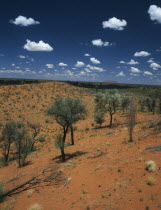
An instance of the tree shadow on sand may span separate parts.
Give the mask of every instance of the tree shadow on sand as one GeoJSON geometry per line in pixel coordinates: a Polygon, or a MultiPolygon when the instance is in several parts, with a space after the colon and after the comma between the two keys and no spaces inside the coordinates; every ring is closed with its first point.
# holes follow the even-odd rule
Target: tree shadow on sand
{"type": "MultiPolygon", "coordinates": [[[[83,155],[88,154],[88,152],[84,152],[78,151],[71,154],[67,153],[66,152],[66,156],[65,161],[67,161],[73,158],[75,158],[83,155]]],[[[61,155],[59,155],[55,157],[51,160],[56,160],[57,164],[58,163],[62,162],[61,155]]]]}

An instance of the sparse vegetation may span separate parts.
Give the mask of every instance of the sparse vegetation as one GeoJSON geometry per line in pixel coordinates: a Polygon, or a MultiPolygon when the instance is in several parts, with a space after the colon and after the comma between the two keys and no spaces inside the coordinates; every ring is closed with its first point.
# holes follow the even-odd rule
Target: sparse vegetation
{"type": "Polygon", "coordinates": [[[155,172],[156,168],[156,165],[154,161],[150,160],[146,162],[145,165],[146,166],[145,169],[149,172],[155,172]]]}
{"type": "Polygon", "coordinates": [[[100,127],[103,125],[101,124],[105,122],[104,115],[104,113],[98,112],[97,111],[94,115],[94,120],[96,123],[97,124],[101,125],[100,126],[100,127]]]}
{"type": "Polygon", "coordinates": [[[3,157],[2,161],[4,165],[8,165],[9,158],[11,147],[11,145],[15,139],[16,135],[16,131],[17,123],[12,121],[13,122],[7,122],[4,127],[2,131],[2,135],[0,139],[0,148],[2,149],[2,153],[3,157]]]}
{"type": "Polygon", "coordinates": [[[129,132],[129,141],[132,142],[133,140],[133,130],[135,126],[136,122],[136,109],[133,102],[131,102],[128,109],[127,118],[127,124],[129,132]]]}
{"type": "MultiPolygon", "coordinates": [[[[1,199],[1,197],[4,193],[4,184],[0,184],[0,197],[1,199]]],[[[1,201],[2,200],[0,200],[0,201],[1,201]]]]}
{"type": "Polygon", "coordinates": [[[41,205],[37,203],[36,203],[32,205],[26,210],[42,210],[43,209],[42,205],[41,205]]]}
{"type": "Polygon", "coordinates": [[[109,127],[111,128],[112,126],[113,116],[116,112],[118,106],[121,99],[121,97],[118,91],[116,90],[112,90],[114,91],[108,91],[101,93],[97,93],[95,96],[94,100],[96,104],[95,108],[95,112],[98,113],[104,114],[108,112],[110,116],[110,122],[109,127]]]}
{"type": "Polygon", "coordinates": [[[31,151],[32,146],[32,142],[30,138],[29,138],[27,134],[27,129],[26,131],[25,126],[24,124],[19,122],[15,122],[14,126],[15,132],[14,139],[16,151],[17,162],[18,162],[19,167],[21,167],[25,165],[25,161],[28,155],[31,151]]]}
{"type": "Polygon", "coordinates": [[[130,103],[130,98],[126,97],[122,97],[121,100],[121,105],[123,113],[124,115],[125,111],[127,112],[128,107],[130,103]]]}
{"type": "Polygon", "coordinates": [[[150,185],[151,186],[156,184],[156,179],[152,176],[148,176],[146,180],[144,181],[148,184],[146,185],[150,185]]]}
{"type": "Polygon", "coordinates": [[[54,103],[50,109],[48,109],[48,114],[54,117],[54,118],[59,125],[62,126],[63,130],[63,136],[59,136],[56,141],[57,143],[55,144],[58,144],[59,139],[60,141],[60,143],[59,143],[61,151],[62,161],[65,161],[65,156],[64,147],[68,130],[70,127],[71,129],[71,135],[72,145],[74,145],[74,143],[73,124],[74,124],[80,120],[84,119],[87,112],[86,111],[85,105],[83,103],[80,99],[75,99],[69,98],[63,99],[59,97],[54,101],[54,103]]]}
{"type": "MultiPolygon", "coordinates": [[[[160,155],[161,147],[159,143],[161,127],[160,113],[160,96],[155,95],[155,107],[152,103],[149,93],[152,87],[133,87],[127,88],[127,85],[122,86],[119,91],[113,90],[113,86],[108,86],[107,90],[105,83],[97,84],[97,88],[78,88],[64,83],[54,82],[34,85],[12,86],[9,97],[5,100],[5,86],[1,88],[1,94],[0,109],[1,113],[0,126],[1,137],[0,160],[0,179],[1,183],[5,183],[5,188],[0,184],[0,195],[2,203],[0,203],[0,209],[39,209],[50,208],[60,205],[61,208],[92,208],[111,209],[124,208],[124,203],[135,208],[145,208],[145,204],[151,208],[159,208],[159,198],[161,194],[159,189],[160,179],[160,155]],[[81,98],[85,102],[88,109],[88,115],[85,107],[84,114],[75,113],[77,107],[72,104],[68,107],[66,102],[71,96],[73,101],[81,98]],[[92,101],[93,96],[99,94],[103,96],[109,95],[106,106],[106,111],[92,101]],[[46,117],[46,110],[50,104],[54,101],[52,109],[59,96],[61,96],[62,104],[57,107],[57,115],[50,112],[46,117]],[[127,124],[128,118],[131,99],[135,102],[134,110],[138,115],[136,125],[136,115],[132,114],[133,118],[127,124]],[[4,131],[7,125],[14,123],[10,144],[9,153],[7,151],[9,132],[4,131]],[[111,117],[108,109],[111,105],[112,114],[112,122],[111,124],[112,130],[106,127],[105,123],[110,124],[111,117]],[[58,177],[54,172],[56,166],[61,167],[57,169],[66,172],[58,177]],[[129,144],[130,134],[130,125],[132,125],[132,140],[135,143],[129,144]],[[44,207],[38,204],[30,205],[35,200],[35,196],[44,207]],[[64,127],[67,135],[64,142],[64,127]],[[18,199],[18,202],[11,203],[12,199],[18,199]],[[64,156],[65,164],[60,162],[63,160],[62,156],[64,156]],[[22,198],[26,198],[28,202],[23,202],[22,198]],[[31,151],[35,151],[29,157],[28,155],[31,151]],[[16,168],[16,160],[20,168],[16,168]],[[131,189],[129,194],[126,189],[131,189]],[[110,99],[115,96],[119,96],[114,99],[110,99]],[[8,159],[4,158],[8,153],[8,159]],[[2,167],[2,165],[8,165],[7,167],[2,167]],[[53,146],[53,140],[54,144],[58,151],[53,146]],[[80,119],[85,119],[85,121],[80,121],[80,119]],[[78,117],[78,120],[72,120],[78,117]],[[54,178],[55,182],[51,183],[54,178]],[[74,189],[78,189],[77,193],[74,189]],[[63,197],[59,196],[63,193],[63,197]],[[75,146],[70,146],[75,143],[75,146]],[[18,120],[19,122],[11,120],[18,120]]],[[[102,97],[101,101],[107,100],[102,97]]]]}
{"type": "MultiPolygon", "coordinates": [[[[34,149],[35,141],[36,143],[36,138],[40,131],[41,126],[40,123],[36,123],[28,122],[28,124],[29,128],[33,130],[32,139],[31,151],[35,150],[34,149]]],[[[39,140],[38,138],[37,140],[39,140]]]]}
{"type": "Polygon", "coordinates": [[[27,191],[27,195],[28,199],[30,196],[31,198],[34,192],[34,189],[30,189],[28,190],[27,191]]]}

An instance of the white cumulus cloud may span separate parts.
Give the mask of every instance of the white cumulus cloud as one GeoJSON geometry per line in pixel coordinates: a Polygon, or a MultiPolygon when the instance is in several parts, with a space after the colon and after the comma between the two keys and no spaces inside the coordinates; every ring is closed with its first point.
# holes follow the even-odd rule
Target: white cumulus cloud
{"type": "Polygon", "coordinates": [[[60,62],[58,65],[63,67],[68,66],[67,64],[60,62]]]}
{"type": "Polygon", "coordinates": [[[52,64],[46,64],[45,66],[50,69],[55,67],[54,66],[53,64],[52,64]]]}
{"type": "Polygon", "coordinates": [[[83,56],[88,56],[86,57],[92,56],[90,54],[86,54],[83,56]]]}
{"type": "Polygon", "coordinates": [[[42,40],[37,43],[33,41],[27,40],[26,39],[27,43],[24,45],[24,49],[28,50],[29,51],[51,51],[54,49],[48,44],[43,42],[42,40]]]}
{"type": "Polygon", "coordinates": [[[161,23],[161,8],[155,5],[151,5],[149,8],[148,12],[150,16],[150,19],[159,23],[161,23]]]}
{"type": "Polygon", "coordinates": [[[122,71],[120,72],[115,76],[123,77],[121,76],[125,76],[124,72],[122,71]]]}
{"type": "Polygon", "coordinates": [[[85,64],[81,61],[77,61],[77,62],[75,66],[76,67],[83,67],[85,64]]]}
{"type": "Polygon", "coordinates": [[[73,72],[69,70],[67,70],[66,73],[68,76],[73,76],[73,72]]]}
{"type": "Polygon", "coordinates": [[[148,75],[149,76],[154,75],[152,73],[148,71],[144,71],[144,75],[148,75]]]}
{"type": "Polygon", "coordinates": [[[107,42],[104,42],[100,39],[95,39],[97,40],[92,40],[92,44],[95,46],[102,47],[102,46],[107,47],[108,46],[112,46],[113,44],[106,41],[107,42]]]}
{"type": "Polygon", "coordinates": [[[17,74],[21,73],[25,73],[21,70],[0,70],[0,73],[17,73],[15,74],[19,73],[17,74]]]}
{"type": "Polygon", "coordinates": [[[133,55],[136,57],[146,57],[151,55],[151,54],[145,51],[139,51],[141,52],[137,52],[133,55]]]}
{"type": "Polygon", "coordinates": [[[86,67],[91,70],[95,70],[101,72],[107,71],[102,68],[94,66],[92,66],[88,64],[86,67]]]}
{"type": "Polygon", "coordinates": [[[151,63],[153,63],[153,61],[154,63],[153,58],[151,58],[146,62],[151,63]]]}
{"type": "Polygon", "coordinates": [[[132,58],[130,62],[127,62],[127,64],[131,65],[135,65],[140,63],[136,61],[135,62],[132,58]]]}
{"type": "Polygon", "coordinates": [[[22,59],[25,59],[26,57],[22,55],[17,56],[22,59]]]}
{"type": "Polygon", "coordinates": [[[89,59],[91,60],[90,61],[95,64],[100,64],[101,62],[95,58],[93,57],[89,59]]]}
{"type": "Polygon", "coordinates": [[[112,17],[114,18],[109,18],[109,20],[108,21],[104,21],[102,22],[103,28],[108,28],[116,30],[124,30],[124,28],[127,24],[128,23],[124,20],[117,19],[116,17],[112,17]]]}
{"type": "Polygon", "coordinates": [[[36,21],[32,18],[27,18],[23,16],[19,15],[21,16],[18,16],[15,20],[11,20],[8,22],[15,24],[15,25],[26,26],[40,24],[40,22],[38,21],[36,21]]]}
{"type": "Polygon", "coordinates": [[[141,72],[138,68],[132,67],[131,68],[131,72],[134,73],[141,73],[141,72]]]}
{"type": "Polygon", "coordinates": [[[123,64],[127,63],[125,61],[120,61],[119,63],[123,64]]]}
{"type": "Polygon", "coordinates": [[[161,65],[158,64],[154,62],[152,63],[151,63],[150,67],[154,70],[158,70],[156,69],[161,68],[161,65]]]}

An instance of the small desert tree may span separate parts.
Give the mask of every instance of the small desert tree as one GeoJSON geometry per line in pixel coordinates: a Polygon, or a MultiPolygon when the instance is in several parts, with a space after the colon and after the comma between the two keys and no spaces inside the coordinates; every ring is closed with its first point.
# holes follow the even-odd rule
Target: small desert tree
{"type": "Polygon", "coordinates": [[[149,89],[151,90],[147,91],[147,94],[146,105],[148,109],[148,111],[153,112],[153,115],[156,111],[160,111],[158,112],[161,113],[161,89],[159,88],[152,88],[154,89],[149,89]],[[156,109],[157,107],[157,104],[159,109],[158,110],[156,109]]]}
{"type": "MultiPolygon", "coordinates": [[[[86,108],[82,101],[79,99],[66,98],[64,99],[60,97],[59,97],[57,98],[56,98],[52,106],[47,111],[49,115],[53,116],[56,121],[63,129],[63,133],[61,147],[62,160],[65,161],[65,155],[64,148],[66,137],[69,127],[71,128],[71,137],[72,145],[74,145],[74,142],[73,125],[74,124],[80,120],[84,119],[84,118],[86,114],[86,108]]],[[[60,137],[59,139],[61,139],[60,137]]]]}
{"type": "Polygon", "coordinates": [[[133,130],[136,123],[136,110],[135,106],[133,102],[132,101],[129,105],[127,115],[127,123],[129,134],[129,141],[132,142],[133,142],[133,130]]]}
{"type": "Polygon", "coordinates": [[[140,111],[142,112],[146,111],[145,110],[146,101],[144,97],[141,97],[138,102],[140,106],[140,111]]]}
{"type": "Polygon", "coordinates": [[[127,109],[130,103],[130,98],[126,97],[122,97],[121,100],[121,105],[123,113],[124,115],[125,109],[127,112],[127,109]]]}
{"type": "Polygon", "coordinates": [[[0,138],[0,146],[2,150],[3,160],[4,165],[8,165],[9,157],[10,153],[11,145],[12,144],[14,139],[16,126],[16,122],[7,122],[3,128],[2,131],[2,136],[0,138]]]}
{"type": "Polygon", "coordinates": [[[25,165],[25,161],[27,157],[27,156],[31,151],[32,143],[31,139],[27,136],[27,131],[24,124],[19,122],[16,122],[15,131],[14,139],[16,150],[16,154],[19,167],[21,167],[25,165]]]}
{"type": "Polygon", "coordinates": [[[99,124],[101,128],[102,124],[103,123],[105,122],[104,116],[104,113],[99,112],[95,112],[94,117],[94,121],[98,124],[99,124]]]}
{"type": "Polygon", "coordinates": [[[37,140],[36,138],[40,131],[41,125],[39,123],[35,123],[31,122],[28,121],[27,123],[29,127],[29,128],[33,130],[32,136],[32,140],[31,151],[35,150],[34,149],[34,145],[37,140]]]}
{"type": "Polygon", "coordinates": [[[156,99],[152,97],[148,97],[146,100],[146,105],[148,109],[149,112],[153,112],[153,115],[155,113],[156,99]]]}
{"type": "Polygon", "coordinates": [[[65,142],[63,140],[63,135],[59,133],[59,134],[56,135],[55,140],[55,147],[58,149],[60,149],[63,162],[64,160],[65,162],[65,150],[64,152],[65,142]]]}
{"type": "Polygon", "coordinates": [[[110,116],[110,124],[109,126],[111,129],[112,125],[113,116],[116,112],[116,109],[118,106],[121,99],[121,97],[118,91],[116,90],[112,91],[107,91],[103,93],[97,93],[95,96],[94,100],[96,104],[95,109],[96,114],[98,112],[104,113],[104,114],[108,112],[110,116]]]}

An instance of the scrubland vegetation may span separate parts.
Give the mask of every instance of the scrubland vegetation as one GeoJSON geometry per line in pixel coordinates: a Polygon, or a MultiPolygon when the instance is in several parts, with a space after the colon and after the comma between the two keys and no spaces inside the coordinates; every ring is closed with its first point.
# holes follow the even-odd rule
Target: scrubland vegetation
{"type": "Polygon", "coordinates": [[[102,84],[85,84],[86,87],[79,87],[85,85],[82,83],[39,82],[38,84],[28,84],[4,86],[0,87],[0,109],[1,113],[0,124],[0,196],[2,209],[20,209],[22,206],[21,201],[26,197],[32,201],[25,203],[25,209],[50,209],[53,205],[57,205],[55,209],[64,209],[68,208],[83,209],[97,208],[102,209],[127,209],[131,205],[133,210],[141,205],[141,209],[145,209],[149,204],[153,209],[160,204],[157,197],[161,196],[161,191],[157,188],[152,191],[153,202],[149,200],[150,193],[147,187],[155,188],[160,181],[161,177],[159,171],[161,168],[160,154],[161,148],[160,144],[161,120],[161,88],[153,86],[129,86],[102,84]],[[46,196],[44,202],[48,203],[46,208],[41,197],[44,192],[46,196]],[[32,197],[36,196],[41,200],[40,204],[32,197]],[[82,189],[82,192],[74,192],[75,186],[77,190],[82,189]],[[11,205],[10,201],[12,197],[16,199],[11,205]],[[68,191],[70,192],[69,196],[71,203],[71,207],[68,198],[68,191]],[[133,191],[132,185],[136,187],[136,191],[133,191]],[[63,198],[58,195],[63,192],[63,198]],[[132,194],[136,194],[133,201],[132,194]],[[115,193],[125,192],[119,195],[115,193]],[[39,189],[40,185],[44,191],[39,189]],[[27,195],[23,193],[27,190],[27,195]],[[56,196],[51,199],[52,195],[56,196]],[[62,199],[65,204],[62,204],[62,199]]]}

